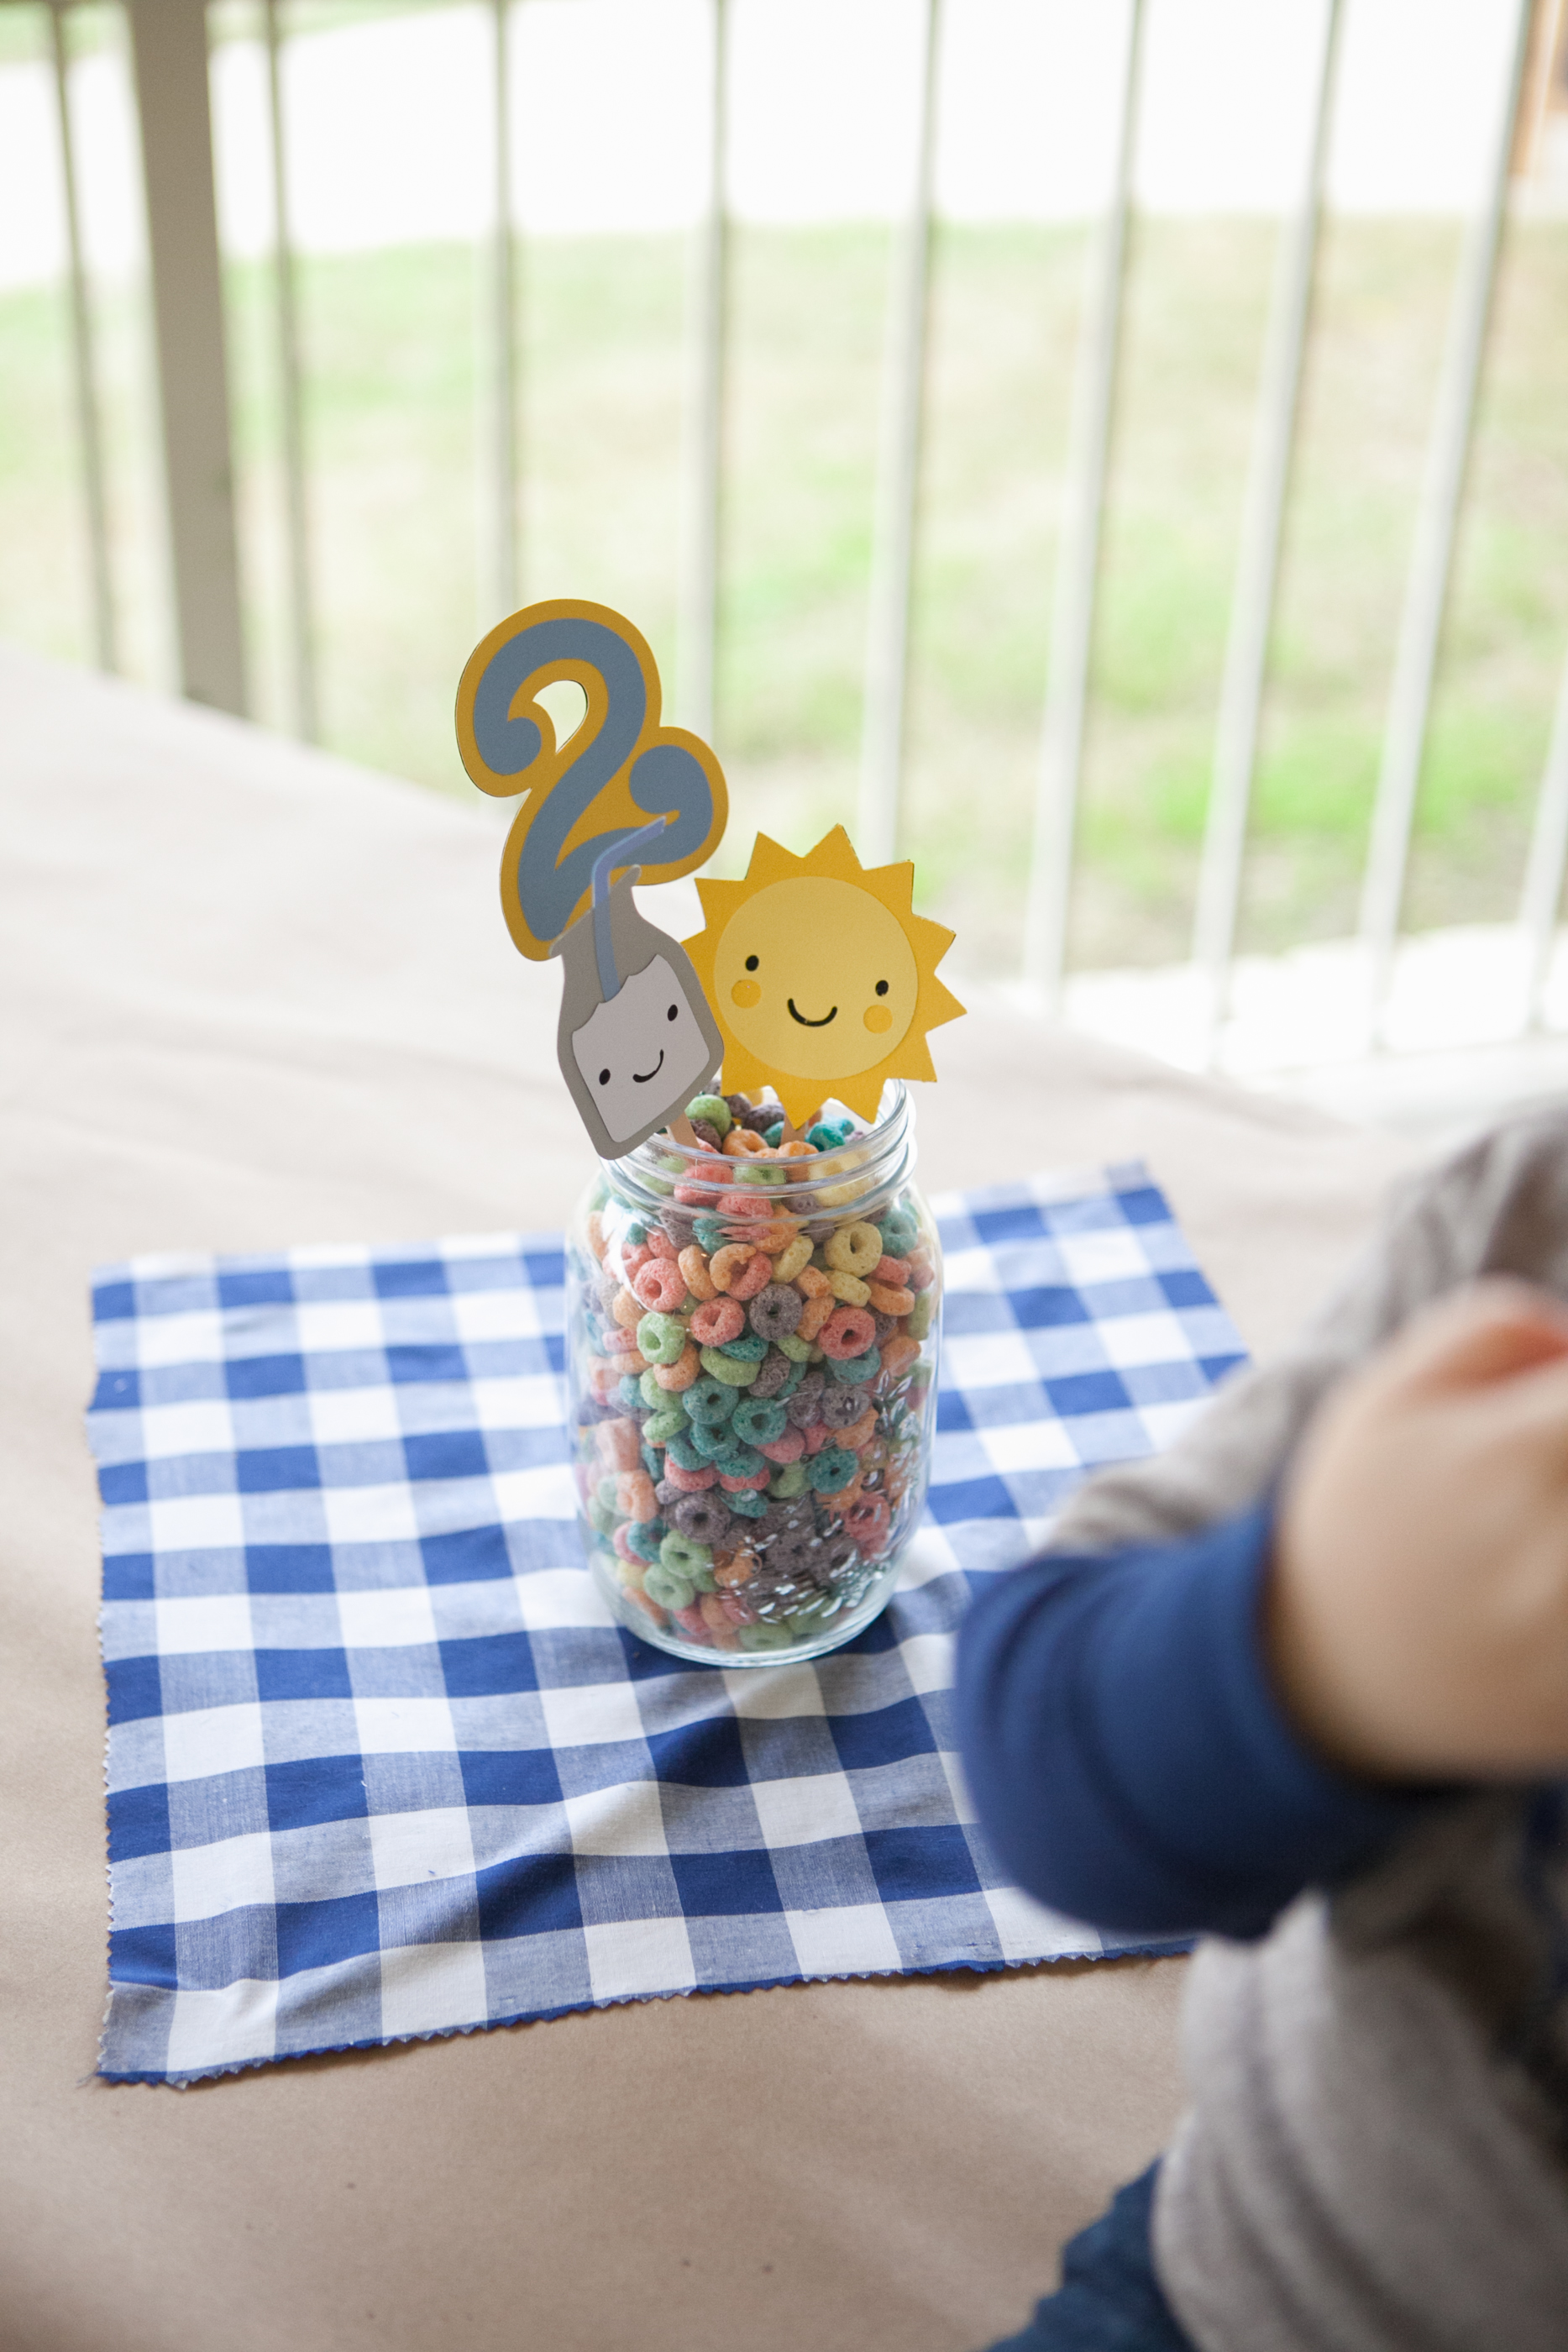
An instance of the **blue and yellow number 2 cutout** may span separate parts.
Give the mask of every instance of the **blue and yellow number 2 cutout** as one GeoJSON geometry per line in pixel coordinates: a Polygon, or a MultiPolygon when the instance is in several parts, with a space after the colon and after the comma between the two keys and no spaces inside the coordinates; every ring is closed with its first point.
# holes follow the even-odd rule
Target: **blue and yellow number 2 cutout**
{"type": "Polygon", "coordinates": [[[625,617],[602,605],[572,599],[532,604],[499,624],[475,650],[461,674],[455,728],[464,767],[478,788],[498,798],[527,794],[502,852],[501,896],[508,931],[522,955],[540,961],[590,902],[595,861],[663,815],[667,829],[653,846],[632,853],[645,884],[674,879],[693,870],[709,856],[726,829],[727,797],[724,776],[712,750],[688,730],[661,726],[661,687],[653,655],[640,632],[625,617]],[[563,745],[538,694],[561,679],[577,682],[588,698],[584,719],[563,745]]]}

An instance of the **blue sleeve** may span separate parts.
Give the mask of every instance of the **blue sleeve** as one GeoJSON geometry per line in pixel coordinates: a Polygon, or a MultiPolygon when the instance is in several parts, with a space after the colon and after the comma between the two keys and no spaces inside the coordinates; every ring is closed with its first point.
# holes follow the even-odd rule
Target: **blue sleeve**
{"type": "Polygon", "coordinates": [[[980,1821],[1003,1866],[1021,1887],[1055,1909],[1103,1927],[1165,1935],[1202,1930],[1256,1937],[1304,1886],[1346,1875],[1409,1825],[1427,1800],[1342,1778],[1312,1757],[1294,1733],[1270,1687],[1261,1650],[1260,1607],[1272,1530],[1270,1511],[1261,1507],[1186,1540],[1104,1556],[1050,1555],[995,1580],[972,1606],[960,1633],[956,1694],[961,1749],[980,1821]]]}

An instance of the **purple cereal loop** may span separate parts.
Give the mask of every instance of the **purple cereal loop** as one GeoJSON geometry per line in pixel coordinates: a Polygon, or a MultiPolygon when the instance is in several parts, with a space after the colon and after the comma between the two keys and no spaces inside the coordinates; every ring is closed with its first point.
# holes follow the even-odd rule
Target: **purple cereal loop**
{"type": "Polygon", "coordinates": [[[786,1381],[792,1368],[789,1359],[776,1348],[771,1348],[768,1354],[759,1365],[757,1378],[751,1385],[749,1394],[754,1397],[768,1398],[776,1396],[786,1381]]]}
{"type": "Polygon", "coordinates": [[[752,1330],[766,1340],[775,1342],[793,1335],[801,1318],[805,1303],[803,1296],[792,1284],[770,1282],[748,1303],[747,1315],[752,1330]]]}
{"type": "Polygon", "coordinates": [[[730,1532],[730,1514],[728,1505],[720,1492],[707,1491],[685,1494],[669,1507],[668,1517],[678,1532],[693,1541],[710,1547],[723,1542],[730,1532]]]}

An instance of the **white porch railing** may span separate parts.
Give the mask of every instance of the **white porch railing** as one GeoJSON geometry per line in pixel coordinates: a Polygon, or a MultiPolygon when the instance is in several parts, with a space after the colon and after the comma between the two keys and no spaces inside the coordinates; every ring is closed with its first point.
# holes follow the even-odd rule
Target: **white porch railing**
{"type": "MultiPolygon", "coordinates": [[[[142,150],[179,676],[188,696],[243,712],[246,691],[204,0],[125,0],[142,150]]],[[[1457,274],[1410,553],[1363,883],[1357,954],[1343,966],[1336,1037],[1396,1043],[1395,966],[1416,802],[1514,163],[1538,126],[1568,35],[1564,0],[1495,0],[1509,20],[1506,66],[1490,105],[1489,170],[1457,274]]],[[[1191,948],[1183,985],[1180,1059],[1247,1066],[1259,982],[1237,971],[1238,912],[1319,257],[1326,157],[1334,117],[1345,0],[1323,0],[1301,184],[1281,240],[1236,562],[1191,948]]],[[[1036,1002],[1087,1004],[1082,989],[1063,996],[1085,731],[1121,362],[1124,302],[1149,0],[1126,0],[1112,195],[1091,250],[1050,633],[1021,976],[1036,1002]]],[[[928,266],[944,0],[913,0],[916,112],[907,205],[895,239],[865,664],[859,840],[867,856],[894,855],[903,840],[911,646],[930,336],[928,266]]],[[[708,0],[706,213],[694,247],[696,299],[685,447],[675,699],[691,724],[710,730],[721,616],[730,330],[728,212],[724,177],[732,0],[708,0]]],[[[275,320],[282,416],[293,723],[313,738],[319,701],[308,474],[279,56],[288,30],[286,0],[262,0],[275,214],[275,320]]],[[[490,0],[494,182],[487,290],[490,401],[487,582],[497,612],[518,597],[519,396],[508,41],[527,0],[490,0]]],[[[95,653],[106,668],[118,658],[93,315],[82,245],[65,33],[70,0],[50,0],[71,292],[70,314],[95,653]]],[[[1568,854],[1568,667],[1539,793],[1510,967],[1521,1034],[1548,1018],[1548,980],[1568,854]]]]}

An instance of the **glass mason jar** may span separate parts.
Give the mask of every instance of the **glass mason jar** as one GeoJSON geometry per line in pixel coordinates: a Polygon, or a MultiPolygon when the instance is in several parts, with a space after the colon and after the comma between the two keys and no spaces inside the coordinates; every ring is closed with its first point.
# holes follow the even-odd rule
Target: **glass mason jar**
{"type": "Polygon", "coordinates": [[[747,1665],[818,1656],[854,1636],[885,1606],[924,1504],[934,1438],[942,1262],[934,1221],[914,1181],[913,1108],[904,1087],[891,1081],[869,1130],[830,1102],[804,1140],[783,1144],[778,1105],[757,1104],[747,1128],[727,1103],[723,1148],[682,1146],[664,1131],[601,1171],[567,1237],[567,1370],[579,1511],[593,1570],[613,1614],[638,1635],[683,1659],[747,1665]]]}

